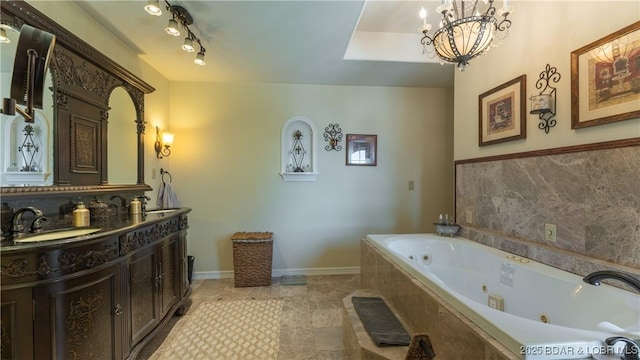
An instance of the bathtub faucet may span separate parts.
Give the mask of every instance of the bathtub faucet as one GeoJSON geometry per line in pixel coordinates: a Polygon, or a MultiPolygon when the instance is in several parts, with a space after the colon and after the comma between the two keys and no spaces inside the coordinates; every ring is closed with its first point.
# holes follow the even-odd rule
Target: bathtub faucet
{"type": "Polygon", "coordinates": [[[623,355],[620,359],[627,360],[640,360],[640,346],[637,342],[625,337],[617,336],[619,337],[611,337],[606,339],[605,341],[607,345],[612,346],[621,341],[626,342],[623,355]]]}
{"type": "Polygon", "coordinates": [[[604,270],[605,271],[597,271],[590,274],[584,277],[583,280],[585,282],[596,286],[600,285],[600,281],[604,279],[613,279],[621,281],[629,285],[635,289],[640,293],[640,280],[632,275],[624,272],[604,270]]]}

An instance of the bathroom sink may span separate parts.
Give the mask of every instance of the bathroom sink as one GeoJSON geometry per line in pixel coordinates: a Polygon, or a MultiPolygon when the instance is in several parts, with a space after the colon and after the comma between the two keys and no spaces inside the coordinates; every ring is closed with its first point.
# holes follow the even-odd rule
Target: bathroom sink
{"type": "Polygon", "coordinates": [[[71,238],[79,236],[87,235],[98,232],[102,228],[75,228],[71,229],[55,230],[51,231],[32,235],[27,235],[14,239],[14,243],[20,243],[37,242],[44,241],[59,240],[71,238]]]}
{"type": "Polygon", "coordinates": [[[179,208],[168,208],[166,209],[157,209],[147,210],[146,213],[149,214],[160,214],[172,212],[179,210],[179,208]]]}

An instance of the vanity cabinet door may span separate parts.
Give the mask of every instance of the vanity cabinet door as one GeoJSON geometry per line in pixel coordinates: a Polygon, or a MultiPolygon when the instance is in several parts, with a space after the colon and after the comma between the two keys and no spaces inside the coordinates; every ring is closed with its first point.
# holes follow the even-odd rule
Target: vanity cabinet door
{"type": "Polygon", "coordinates": [[[128,270],[130,294],[131,314],[131,345],[135,345],[145,337],[158,324],[161,317],[159,310],[158,295],[160,283],[159,262],[159,255],[157,247],[153,246],[136,253],[129,258],[128,270]]]}
{"type": "Polygon", "coordinates": [[[2,360],[9,359],[33,359],[34,355],[33,350],[33,312],[32,291],[31,287],[12,290],[2,290],[1,295],[1,307],[0,311],[1,319],[1,343],[0,352],[2,360]]]}
{"type": "Polygon", "coordinates": [[[182,272],[181,265],[180,239],[179,234],[173,234],[160,244],[161,260],[160,270],[161,284],[161,292],[160,296],[162,315],[166,314],[174,304],[176,304],[181,297],[180,286],[180,281],[182,272]]]}
{"type": "Polygon", "coordinates": [[[121,264],[117,263],[104,269],[82,276],[78,276],[49,284],[34,287],[35,311],[34,334],[36,359],[123,359],[122,340],[123,321],[125,308],[121,294],[121,264]]]}

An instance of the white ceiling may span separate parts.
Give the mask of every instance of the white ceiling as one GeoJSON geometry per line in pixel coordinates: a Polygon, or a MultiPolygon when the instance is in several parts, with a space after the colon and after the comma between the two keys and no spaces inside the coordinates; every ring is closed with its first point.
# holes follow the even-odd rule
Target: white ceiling
{"type": "Polygon", "coordinates": [[[206,52],[206,67],[193,64],[194,53],[187,53],[181,49],[183,37],[172,37],[163,32],[170,18],[168,10],[158,17],[147,14],[144,10],[145,0],[131,1],[77,1],[78,6],[112,32],[148,63],[171,81],[258,82],[347,85],[427,87],[453,87],[453,65],[444,65],[422,53],[421,37],[417,30],[419,23],[418,12],[421,6],[434,9],[441,1],[427,0],[422,1],[332,0],[272,1],[268,0],[250,1],[168,1],[173,5],[180,5],[187,9],[195,20],[190,29],[203,41],[206,52]]]}

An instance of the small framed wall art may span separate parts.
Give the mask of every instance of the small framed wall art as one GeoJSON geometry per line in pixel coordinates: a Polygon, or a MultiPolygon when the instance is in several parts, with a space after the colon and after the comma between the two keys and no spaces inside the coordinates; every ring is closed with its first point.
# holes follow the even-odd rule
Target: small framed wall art
{"type": "Polygon", "coordinates": [[[479,146],[526,138],[526,75],[522,75],[482,94],[479,97],[479,146]]]}
{"type": "Polygon", "coordinates": [[[346,137],[346,165],[365,166],[377,166],[377,135],[347,134],[346,137]]]}
{"type": "Polygon", "coordinates": [[[571,128],[575,129],[636,118],[640,117],[640,21],[628,26],[572,52],[571,57],[571,128]]]}

